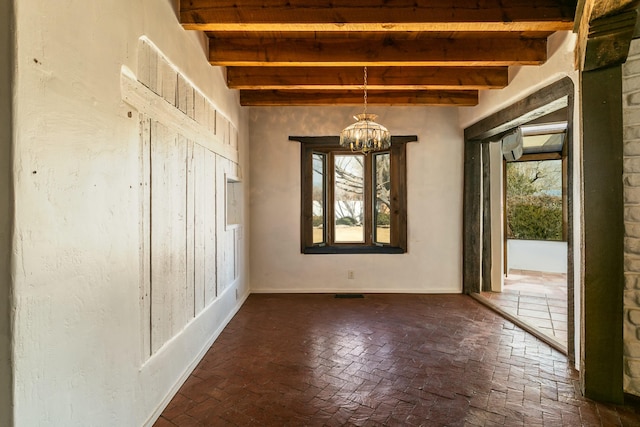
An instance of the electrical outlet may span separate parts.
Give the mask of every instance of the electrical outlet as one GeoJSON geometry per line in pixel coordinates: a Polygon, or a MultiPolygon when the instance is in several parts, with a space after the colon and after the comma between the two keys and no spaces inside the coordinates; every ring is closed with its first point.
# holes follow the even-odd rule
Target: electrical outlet
{"type": "Polygon", "coordinates": [[[352,279],[354,279],[354,271],[352,270],[348,270],[347,277],[347,278],[351,280],[352,279]]]}

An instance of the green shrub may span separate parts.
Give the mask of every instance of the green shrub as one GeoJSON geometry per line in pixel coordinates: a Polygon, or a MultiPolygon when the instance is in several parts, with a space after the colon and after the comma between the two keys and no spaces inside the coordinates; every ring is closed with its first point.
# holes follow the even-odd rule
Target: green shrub
{"type": "Polygon", "coordinates": [[[563,240],[562,198],[557,196],[541,195],[528,195],[526,196],[514,196],[509,198],[507,213],[508,224],[507,237],[514,239],[539,240],[563,240]]]}
{"type": "Polygon", "coordinates": [[[390,225],[390,214],[386,213],[379,212],[377,215],[376,222],[378,226],[386,226],[390,225]]]}
{"type": "Polygon", "coordinates": [[[358,222],[355,218],[347,216],[336,219],[336,224],[338,225],[342,225],[353,226],[358,224],[358,222]]]}

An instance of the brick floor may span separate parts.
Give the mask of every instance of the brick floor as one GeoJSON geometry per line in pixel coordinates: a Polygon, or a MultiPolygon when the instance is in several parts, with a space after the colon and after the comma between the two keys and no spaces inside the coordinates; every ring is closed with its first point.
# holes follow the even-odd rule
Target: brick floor
{"type": "Polygon", "coordinates": [[[355,299],[336,298],[332,295],[267,295],[253,294],[222,333],[157,421],[156,426],[525,426],[640,426],[640,408],[599,404],[581,397],[578,391],[578,377],[563,355],[469,297],[462,295],[368,295],[355,299]]]}

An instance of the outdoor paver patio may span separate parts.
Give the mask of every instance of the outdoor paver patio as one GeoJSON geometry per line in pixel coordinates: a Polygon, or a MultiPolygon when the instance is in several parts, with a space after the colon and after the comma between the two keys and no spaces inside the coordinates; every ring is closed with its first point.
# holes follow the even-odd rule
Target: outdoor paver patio
{"type": "Polygon", "coordinates": [[[505,311],[517,317],[521,320],[534,327],[540,332],[554,339],[566,347],[568,330],[567,311],[567,285],[566,274],[536,272],[532,271],[511,270],[504,280],[503,292],[482,292],[481,295],[505,311]]]}

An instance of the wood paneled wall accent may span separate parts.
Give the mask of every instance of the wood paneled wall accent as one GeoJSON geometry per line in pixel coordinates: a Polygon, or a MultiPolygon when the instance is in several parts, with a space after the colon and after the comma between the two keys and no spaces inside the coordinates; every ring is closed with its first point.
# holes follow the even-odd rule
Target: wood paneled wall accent
{"type": "Polygon", "coordinates": [[[143,37],[138,43],[138,67],[134,77],[122,73],[122,90],[125,101],[153,117],[159,114],[174,122],[185,135],[204,144],[211,150],[237,163],[238,135],[237,127],[223,114],[181,73],[169,61],[157,48],[143,37]]]}
{"type": "Polygon", "coordinates": [[[210,101],[182,75],[144,38],[139,45],[139,63],[137,76],[124,69],[121,79],[122,98],[139,111],[141,140],[140,161],[140,242],[140,290],[142,343],[144,359],[148,359],[234,283],[238,276],[238,239],[242,238],[242,224],[237,224],[230,230],[225,225],[225,188],[227,175],[239,176],[238,159],[238,133],[236,127],[214,107],[210,101]]]}
{"type": "Polygon", "coordinates": [[[150,141],[151,187],[150,208],[151,229],[150,256],[151,278],[150,282],[151,352],[155,353],[160,347],[186,325],[188,318],[193,317],[193,287],[187,286],[187,238],[186,185],[187,177],[186,164],[187,145],[179,135],[159,122],[152,122],[150,128],[151,132],[150,141]]]}
{"type": "Polygon", "coordinates": [[[220,241],[229,240],[228,233],[224,233],[219,203],[224,204],[223,180],[217,172],[217,163],[221,160],[230,162],[181,135],[177,130],[153,119],[143,117],[142,179],[145,184],[142,197],[142,276],[142,290],[143,332],[149,331],[149,336],[144,338],[145,354],[149,357],[180,331],[219,295],[218,284],[230,285],[233,278],[219,276],[217,262],[221,250],[224,257],[235,263],[236,252],[223,246],[219,249],[220,241]]]}

